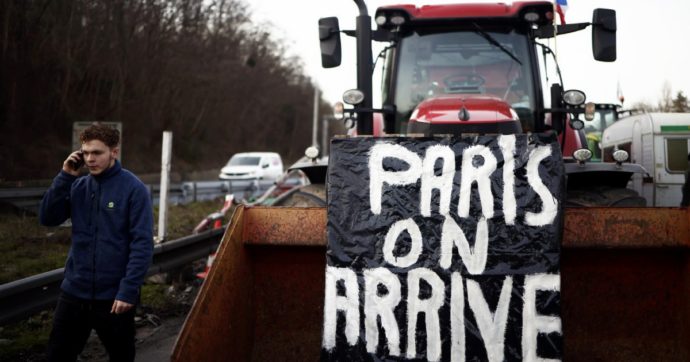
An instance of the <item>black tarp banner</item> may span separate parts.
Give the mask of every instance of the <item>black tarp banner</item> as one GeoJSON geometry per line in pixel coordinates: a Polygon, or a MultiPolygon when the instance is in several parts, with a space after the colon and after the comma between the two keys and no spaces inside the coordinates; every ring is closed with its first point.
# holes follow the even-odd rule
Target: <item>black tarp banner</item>
{"type": "Polygon", "coordinates": [[[332,140],[328,179],[328,241],[322,349],[322,360],[354,361],[387,360],[475,361],[562,359],[562,335],[560,315],[560,247],[565,173],[559,145],[553,137],[542,135],[505,135],[468,138],[345,138],[332,140]]]}

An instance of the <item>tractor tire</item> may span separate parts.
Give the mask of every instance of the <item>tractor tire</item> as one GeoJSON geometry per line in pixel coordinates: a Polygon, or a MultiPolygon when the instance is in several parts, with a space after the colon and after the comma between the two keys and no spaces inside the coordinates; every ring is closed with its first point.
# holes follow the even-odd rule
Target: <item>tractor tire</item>
{"type": "Polygon", "coordinates": [[[633,190],[625,188],[600,187],[600,188],[584,190],[569,190],[566,199],[566,207],[646,207],[646,200],[633,190]]]}
{"type": "Polygon", "coordinates": [[[299,187],[286,192],[276,199],[272,206],[308,207],[323,207],[327,205],[326,198],[326,188],[325,184],[311,184],[305,186],[299,187]]]}

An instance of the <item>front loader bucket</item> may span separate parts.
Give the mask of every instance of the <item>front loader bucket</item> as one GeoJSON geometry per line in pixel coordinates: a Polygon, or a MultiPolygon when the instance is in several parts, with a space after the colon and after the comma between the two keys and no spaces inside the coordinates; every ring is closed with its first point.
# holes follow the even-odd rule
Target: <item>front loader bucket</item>
{"type": "MultiPolygon", "coordinates": [[[[565,360],[617,360],[634,361],[667,360],[690,361],[690,213],[685,208],[567,208],[565,214],[561,271],[561,294],[565,360]]],[[[320,357],[324,288],[326,231],[326,208],[294,208],[238,207],[234,214],[212,268],[179,335],[171,358],[176,361],[237,361],[313,361],[320,357]]]]}
{"type": "Polygon", "coordinates": [[[318,359],[321,342],[322,304],[325,274],[326,211],[322,208],[275,208],[238,206],[235,211],[221,243],[217,256],[181,331],[172,355],[172,361],[305,361],[318,359]]]}
{"type": "Polygon", "coordinates": [[[561,265],[561,294],[565,360],[610,361],[690,361],[690,214],[686,208],[566,208],[561,265]]]}

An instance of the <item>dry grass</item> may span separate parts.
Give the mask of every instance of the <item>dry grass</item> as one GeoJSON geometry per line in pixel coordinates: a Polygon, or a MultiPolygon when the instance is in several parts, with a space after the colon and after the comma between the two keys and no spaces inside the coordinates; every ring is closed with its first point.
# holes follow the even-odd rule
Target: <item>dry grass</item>
{"type": "MultiPolygon", "coordinates": [[[[64,266],[70,243],[70,227],[46,227],[39,225],[37,216],[23,216],[3,214],[0,220],[0,284],[59,268],[64,266]]],[[[169,212],[167,240],[171,240],[191,234],[194,226],[206,216],[222,207],[222,201],[207,201],[184,205],[171,206],[169,212]]],[[[154,209],[154,219],[157,223],[157,209],[154,209]]]]}

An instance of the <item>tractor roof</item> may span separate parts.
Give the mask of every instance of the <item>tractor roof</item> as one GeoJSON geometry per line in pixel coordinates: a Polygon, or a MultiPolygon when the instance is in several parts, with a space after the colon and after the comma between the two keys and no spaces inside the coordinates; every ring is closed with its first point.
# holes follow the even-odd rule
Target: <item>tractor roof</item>
{"type": "Polygon", "coordinates": [[[474,3],[431,5],[419,6],[408,4],[394,5],[379,7],[376,12],[377,16],[381,13],[389,13],[397,11],[403,11],[412,22],[433,20],[440,19],[457,19],[466,18],[470,19],[495,18],[505,18],[503,19],[517,18],[521,19],[527,12],[535,12],[541,15],[539,23],[551,22],[553,18],[553,4],[547,1],[528,1],[526,2],[516,2],[511,4],[501,3],[474,3]]]}

